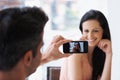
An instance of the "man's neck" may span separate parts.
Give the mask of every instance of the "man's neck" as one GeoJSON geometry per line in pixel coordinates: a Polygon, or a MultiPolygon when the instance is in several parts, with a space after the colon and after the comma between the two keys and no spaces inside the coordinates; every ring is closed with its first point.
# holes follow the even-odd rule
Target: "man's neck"
{"type": "Polygon", "coordinates": [[[20,73],[19,75],[16,71],[16,73],[12,72],[1,72],[0,70],[0,80],[25,80],[25,76],[24,78],[20,73]]]}
{"type": "Polygon", "coordinates": [[[0,80],[25,80],[26,76],[24,69],[22,65],[23,64],[18,63],[12,70],[6,71],[0,71],[0,80]]]}

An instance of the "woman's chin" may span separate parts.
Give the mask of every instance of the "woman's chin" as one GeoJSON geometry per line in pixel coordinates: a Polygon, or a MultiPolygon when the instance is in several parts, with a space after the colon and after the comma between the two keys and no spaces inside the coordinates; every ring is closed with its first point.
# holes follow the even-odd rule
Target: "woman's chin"
{"type": "Polygon", "coordinates": [[[93,44],[89,44],[90,47],[95,47],[97,45],[93,44]]]}

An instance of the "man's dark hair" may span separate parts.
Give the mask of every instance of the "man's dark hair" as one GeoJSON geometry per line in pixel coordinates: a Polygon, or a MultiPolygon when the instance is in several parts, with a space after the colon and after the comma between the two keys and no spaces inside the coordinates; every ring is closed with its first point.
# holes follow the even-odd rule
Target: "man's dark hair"
{"type": "Polygon", "coordinates": [[[32,50],[33,54],[33,56],[34,58],[36,54],[36,50],[38,45],[42,40],[42,33],[45,25],[48,20],[48,18],[42,9],[35,7],[24,7],[22,8],[11,8],[5,9],[0,11],[0,70],[4,71],[11,70],[25,54],[27,51],[32,50]]]}

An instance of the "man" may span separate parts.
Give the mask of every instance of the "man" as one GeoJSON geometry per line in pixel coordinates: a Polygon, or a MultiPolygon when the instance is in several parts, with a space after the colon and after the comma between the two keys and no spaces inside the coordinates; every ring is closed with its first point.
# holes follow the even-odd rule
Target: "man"
{"type": "Polygon", "coordinates": [[[55,60],[64,57],[69,56],[67,55],[62,55],[58,48],[59,48],[60,45],[69,41],[70,40],[65,40],[64,38],[60,36],[56,36],[51,43],[51,44],[42,56],[40,50],[43,45],[43,35],[44,27],[47,21],[48,21],[48,17],[46,15],[41,9],[34,7],[25,7],[23,8],[10,8],[3,10],[0,11],[0,80],[25,80],[25,78],[34,72],[39,65],[39,64],[43,64],[52,60],[55,60]]]}

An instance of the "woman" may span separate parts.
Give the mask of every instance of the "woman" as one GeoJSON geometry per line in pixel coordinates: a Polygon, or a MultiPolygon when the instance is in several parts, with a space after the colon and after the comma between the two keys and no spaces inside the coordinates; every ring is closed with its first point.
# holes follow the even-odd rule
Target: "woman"
{"type": "Polygon", "coordinates": [[[80,44],[79,43],[75,43],[73,47],[71,52],[80,52],[81,48],[80,49],[80,44]]]}
{"type": "Polygon", "coordinates": [[[85,40],[88,41],[88,45],[89,45],[88,49],[88,53],[86,54],[74,54],[72,55],[67,58],[66,59],[62,67],[61,66],[60,80],[110,80],[111,74],[111,67],[112,57],[111,42],[110,33],[108,23],[105,17],[100,11],[94,10],[90,10],[83,16],[81,20],[80,25],[79,27],[82,33],[82,34],[81,40],[85,40]]]}

